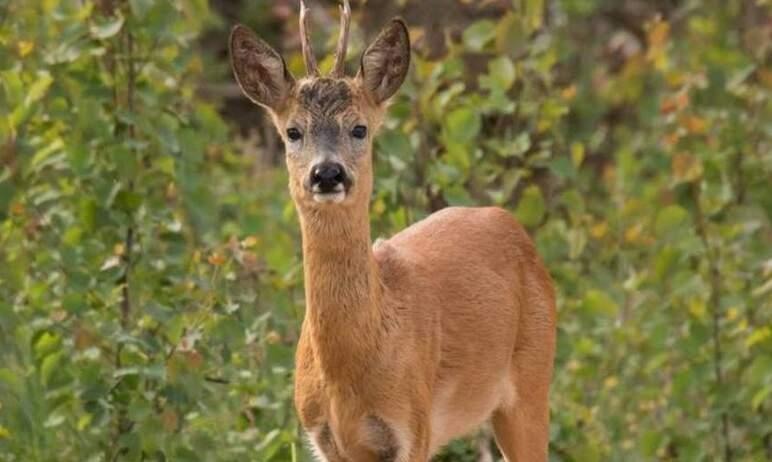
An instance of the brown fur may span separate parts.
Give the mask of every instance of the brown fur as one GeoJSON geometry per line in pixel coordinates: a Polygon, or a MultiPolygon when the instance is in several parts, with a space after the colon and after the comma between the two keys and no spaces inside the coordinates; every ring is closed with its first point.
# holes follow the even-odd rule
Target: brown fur
{"type": "Polygon", "coordinates": [[[555,345],[555,303],[552,282],[525,230],[504,210],[497,208],[446,208],[372,248],[370,239],[369,200],[372,190],[372,135],[380,124],[386,107],[381,103],[395,91],[394,82],[405,78],[384,69],[383,62],[402,62],[408,59],[406,33],[392,25],[370,49],[380,50],[378,60],[366,54],[357,79],[284,79],[277,73],[279,93],[287,89],[287,98],[277,103],[274,96],[248,95],[270,109],[279,132],[285,137],[291,194],[298,209],[302,234],[306,296],[306,314],[297,351],[295,401],[302,425],[308,431],[321,459],[331,462],[425,462],[448,440],[464,434],[491,419],[499,447],[510,462],[546,461],[549,423],[548,396],[555,345]],[[305,182],[315,162],[330,159],[340,162],[354,181],[341,203],[317,203],[305,182]],[[352,125],[365,124],[371,131],[366,140],[355,140],[349,135],[352,125]],[[288,126],[304,132],[302,141],[290,142],[285,135],[288,126]]]}

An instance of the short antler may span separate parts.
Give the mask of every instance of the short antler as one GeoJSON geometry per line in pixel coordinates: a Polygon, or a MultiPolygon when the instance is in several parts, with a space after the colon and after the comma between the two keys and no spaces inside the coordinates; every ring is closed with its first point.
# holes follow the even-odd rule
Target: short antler
{"type": "Polygon", "coordinates": [[[310,36],[307,30],[309,18],[308,13],[309,11],[305,4],[304,0],[300,0],[300,34],[303,58],[304,58],[306,69],[309,76],[319,76],[319,71],[311,45],[310,36]]]}
{"type": "Polygon", "coordinates": [[[351,10],[349,0],[343,0],[343,4],[341,7],[340,34],[336,52],[335,63],[330,76],[339,78],[345,76],[345,63],[351,15],[351,10]]]}

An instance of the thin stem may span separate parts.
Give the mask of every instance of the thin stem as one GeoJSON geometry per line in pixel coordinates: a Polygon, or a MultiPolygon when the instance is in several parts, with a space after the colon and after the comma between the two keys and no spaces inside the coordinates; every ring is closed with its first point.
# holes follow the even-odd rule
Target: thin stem
{"type": "Polygon", "coordinates": [[[744,151],[738,149],[734,164],[735,188],[736,188],[735,203],[738,205],[742,205],[745,200],[746,187],[744,179],[743,170],[744,151]]]}
{"type": "MultiPolygon", "coordinates": [[[[133,216],[130,216],[124,239],[123,273],[118,282],[121,288],[120,313],[120,324],[122,331],[130,330],[132,313],[131,286],[131,270],[133,262],[133,249],[135,237],[135,227],[133,221],[133,216]]],[[[131,114],[135,109],[135,97],[136,73],[134,55],[134,36],[128,23],[123,34],[125,41],[126,63],[126,107],[131,114]]],[[[121,436],[131,431],[135,423],[128,419],[126,406],[120,406],[117,410],[115,420],[115,430],[111,447],[113,452],[110,460],[117,460],[123,451],[118,442],[121,436]]],[[[136,136],[136,130],[134,124],[127,124],[123,133],[128,140],[134,140],[136,136]]],[[[123,344],[119,344],[115,353],[115,368],[119,370],[122,366],[121,356],[123,344]]],[[[114,90],[114,101],[116,113],[120,105],[117,86],[114,90]]],[[[117,77],[118,64],[113,59],[113,76],[117,77]]],[[[134,180],[130,179],[127,186],[128,191],[134,191],[134,180]]]]}
{"type": "MultiPolygon", "coordinates": [[[[715,379],[719,391],[723,390],[725,381],[724,372],[722,367],[723,359],[720,330],[720,317],[721,281],[717,255],[708,237],[707,222],[700,203],[701,197],[699,184],[691,184],[691,190],[695,206],[695,223],[698,234],[705,248],[709,267],[709,282],[710,286],[709,303],[712,315],[712,330],[713,358],[715,379]]],[[[724,461],[729,462],[733,461],[733,450],[730,440],[730,426],[728,413],[725,409],[721,411],[721,437],[724,443],[724,461]]]]}
{"type": "MultiPolygon", "coordinates": [[[[126,232],[124,245],[125,247],[125,266],[122,284],[121,323],[123,329],[128,329],[131,313],[130,282],[130,273],[132,262],[132,249],[134,241],[134,226],[131,220],[126,232]]],[[[133,57],[134,39],[131,29],[126,31],[127,40],[127,54],[128,58],[127,67],[128,78],[127,85],[127,105],[129,112],[133,114],[135,109],[134,104],[134,93],[136,80],[133,57]]],[[[129,140],[133,140],[136,136],[134,124],[129,124],[127,128],[129,140]]],[[[133,179],[129,181],[128,189],[132,191],[134,187],[133,179]]]]}

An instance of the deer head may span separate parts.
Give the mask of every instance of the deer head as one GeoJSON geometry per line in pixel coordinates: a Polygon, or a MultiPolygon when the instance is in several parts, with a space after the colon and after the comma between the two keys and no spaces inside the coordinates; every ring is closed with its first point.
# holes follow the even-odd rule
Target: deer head
{"type": "Polygon", "coordinates": [[[321,76],[311,49],[308,31],[308,10],[301,0],[300,19],[300,34],[307,76],[296,80],[288,70],[283,57],[246,27],[238,25],[233,28],[230,39],[231,64],[238,84],[249,99],[267,109],[284,143],[290,179],[290,192],[299,210],[320,212],[367,207],[372,189],[372,148],[373,136],[381,125],[387,102],[403,83],[409,67],[410,47],[406,24],[400,19],[393,19],[361,56],[358,74],[354,77],[346,77],[344,68],[350,19],[350,9],[348,0],[341,7],[341,27],[334,67],[328,76],[321,76]]]}

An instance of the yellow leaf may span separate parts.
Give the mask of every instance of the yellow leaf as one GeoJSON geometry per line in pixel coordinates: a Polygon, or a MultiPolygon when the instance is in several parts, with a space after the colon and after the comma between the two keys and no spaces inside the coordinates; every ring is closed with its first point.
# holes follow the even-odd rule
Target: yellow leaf
{"type": "Polygon", "coordinates": [[[79,418],[76,427],[79,431],[83,431],[92,421],[92,415],[90,414],[85,414],[79,418]]]}
{"type": "Polygon", "coordinates": [[[579,142],[574,142],[571,146],[571,153],[573,162],[575,167],[579,168],[582,164],[585,157],[585,148],[583,144],[579,142]]]}
{"type": "Polygon", "coordinates": [[[563,99],[569,101],[574,99],[577,94],[577,88],[575,84],[573,84],[561,90],[561,95],[563,99]]]}
{"type": "Polygon", "coordinates": [[[727,320],[731,321],[737,319],[739,315],[739,309],[736,307],[730,307],[727,311],[726,316],[727,320]]]}
{"type": "Polygon", "coordinates": [[[617,377],[615,376],[608,376],[604,381],[604,387],[609,389],[613,388],[618,385],[619,381],[617,377]]]}
{"type": "Polygon", "coordinates": [[[4,426],[0,425],[0,439],[6,438],[4,439],[9,439],[11,435],[10,431],[6,428],[4,426]]]}
{"type": "Polygon", "coordinates": [[[689,154],[681,153],[674,156],[671,162],[671,167],[675,178],[680,181],[689,182],[695,181],[701,178],[703,171],[702,162],[697,158],[689,154]]]}
{"type": "Polygon", "coordinates": [[[650,48],[660,48],[665,45],[669,37],[670,27],[668,22],[657,19],[650,26],[648,32],[648,43],[650,48]]]}
{"type": "Polygon", "coordinates": [[[25,208],[24,204],[17,202],[11,206],[10,210],[12,215],[19,216],[21,216],[25,214],[25,208]]]}
{"type": "Polygon", "coordinates": [[[696,135],[705,133],[707,128],[707,121],[703,118],[693,115],[689,115],[682,121],[682,125],[686,127],[690,134],[696,135]]]}
{"type": "Polygon", "coordinates": [[[670,114],[670,113],[682,110],[688,106],[690,101],[688,93],[682,91],[663,100],[660,106],[660,112],[663,114],[670,114]]]}
{"type": "Polygon", "coordinates": [[[24,57],[30,54],[34,50],[35,46],[34,42],[21,40],[23,41],[17,42],[17,47],[20,57],[24,57]]]}
{"type": "Polygon", "coordinates": [[[244,239],[241,243],[242,247],[245,248],[250,248],[254,247],[258,244],[259,240],[257,237],[253,236],[248,236],[248,237],[244,239]]]}
{"type": "Polygon", "coordinates": [[[600,239],[607,234],[608,227],[608,223],[604,221],[596,224],[591,227],[590,234],[596,239],[600,239]]]}
{"type": "Polygon", "coordinates": [[[266,342],[269,344],[273,345],[277,344],[281,341],[281,337],[279,333],[275,331],[270,331],[266,336],[266,342]]]}
{"type": "Polygon", "coordinates": [[[646,56],[647,60],[654,64],[655,69],[664,70],[668,67],[668,57],[666,52],[666,48],[669,39],[670,25],[666,22],[659,19],[649,24],[647,41],[648,45],[647,55],[646,56]]]}
{"type": "Polygon", "coordinates": [[[125,253],[125,246],[123,243],[119,243],[115,245],[113,249],[113,254],[117,256],[123,256],[125,253]]]}
{"type": "Polygon", "coordinates": [[[215,252],[210,255],[207,260],[211,265],[216,266],[220,266],[224,264],[226,260],[223,256],[215,252]]]}
{"type": "Polygon", "coordinates": [[[386,212],[386,206],[383,200],[381,199],[377,199],[373,204],[372,211],[373,209],[374,214],[379,216],[386,212]]]}
{"type": "Polygon", "coordinates": [[[771,337],[772,337],[772,328],[766,326],[759,329],[754,330],[748,337],[745,342],[746,347],[749,348],[753,346],[758,343],[760,343],[771,337]]]}
{"type": "Polygon", "coordinates": [[[676,131],[675,132],[668,134],[664,135],[662,141],[663,145],[667,148],[671,148],[675,146],[678,142],[680,139],[681,135],[676,131]]]}
{"type": "Polygon", "coordinates": [[[628,228],[625,233],[624,237],[626,242],[633,243],[637,242],[640,238],[643,230],[642,224],[638,223],[628,228]]]}
{"type": "Polygon", "coordinates": [[[694,316],[699,319],[704,320],[706,316],[707,311],[706,306],[703,300],[699,299],[692,299],[689,303],[689,312],[694,316]]]}

